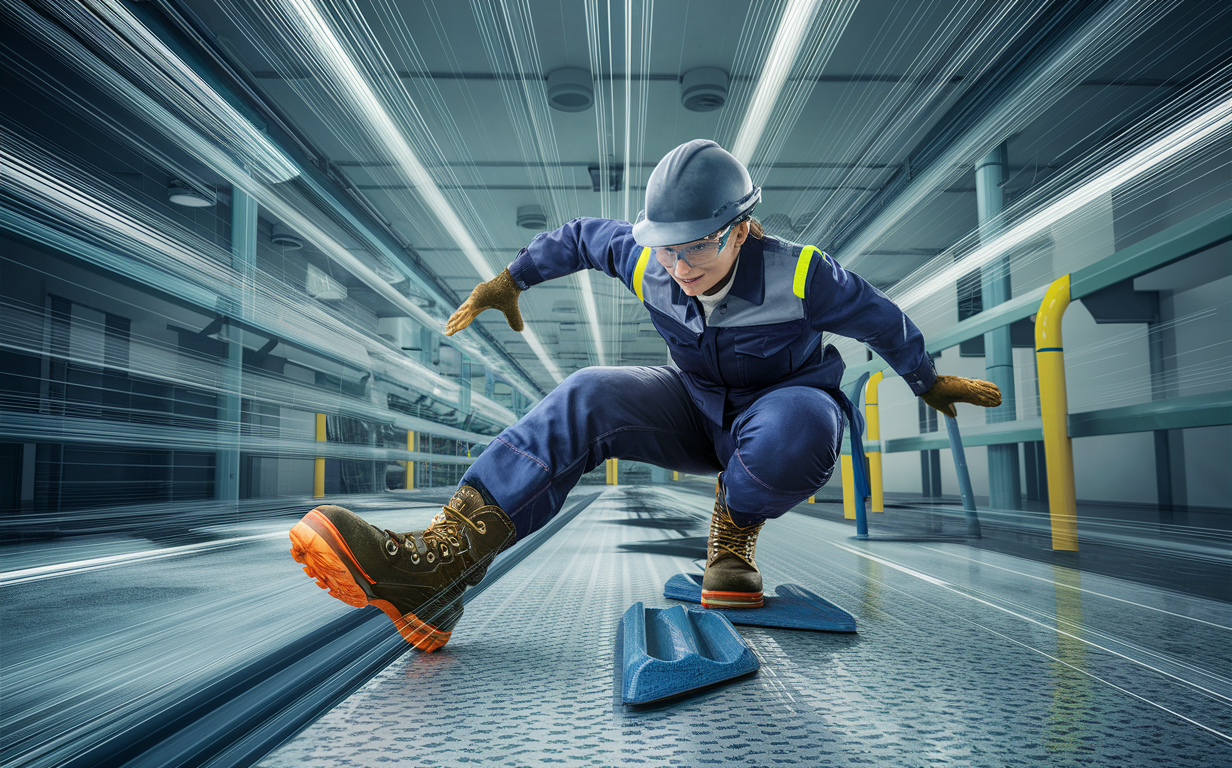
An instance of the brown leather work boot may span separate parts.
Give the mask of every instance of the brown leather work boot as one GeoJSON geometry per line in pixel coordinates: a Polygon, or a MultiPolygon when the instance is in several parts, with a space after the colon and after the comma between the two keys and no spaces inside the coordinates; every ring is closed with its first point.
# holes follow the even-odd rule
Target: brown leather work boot
{"type": "Polygon", "coordinates": [[[513,545],[517,533],[511,520],[497,505],[486,505],[480,493],[472,487],[462,485],[423,532],[397,533],[370,525],[354,513],[339,506],[325,505],[313,509],[290,530],[292,557],[304,565],[303,570],[334,597],[356,607],[375,605],[390,617],[403,637],[419,650],[430,652],[445,646],[463,611],[462,594],[468,586],[478,585],[496,554],[513,545]]]}
{"type": "Polygon", "coordinates": [[[755,562],[754,556],[757,536],[764,524],[764,519],[751,526],[741,528],[732,519],[725,498],[725,489],[720,478],[716,485],[716,500],[709,533],[707,563],[702,583],[701,604],[707,608],[760,608],[763,604],[762,579],[755,562]]]}

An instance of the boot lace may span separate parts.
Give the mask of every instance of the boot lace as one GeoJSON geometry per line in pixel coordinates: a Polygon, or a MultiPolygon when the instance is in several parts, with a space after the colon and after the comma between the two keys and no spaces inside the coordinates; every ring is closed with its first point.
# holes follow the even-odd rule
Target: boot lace
{"type": "Polygon", "coordinates": [[[712,515],[710,531],[710,560],[713,561],[719,553],[725,551],[756,567],[754,559],[757,536],[764,524],[764,520],[745,528],[737,526],[726,512],[720,509],[712,515]]]}

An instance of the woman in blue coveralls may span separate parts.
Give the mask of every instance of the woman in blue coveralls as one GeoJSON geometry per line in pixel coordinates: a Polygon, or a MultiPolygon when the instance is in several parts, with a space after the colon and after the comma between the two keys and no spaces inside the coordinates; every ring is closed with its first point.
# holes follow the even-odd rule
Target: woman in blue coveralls
{"type": "Polygon", "coordinates": [[[851,403],[838,389],[845,365],[835,348],[819,343],[823,331],[862,340],[885,359],[929,405],[951,416],[956,402],[998,406],[1001,394],[993,383],[936,374],[919,330],[885,295],[817,249],[768,237],[751,214],[761,197],[743,164],[712,141],[694,140],[677,147],[658,163],[647,184],[645,208],[636,222],[581,218],[535,238],[500,276],[480,285],[449,320],[446,333],[461,331],[485,308],[501,309],[513,329],[522,330],[517,294],[543,281],[594,268],[624,282],[639,297],[668,346],[674,365],[653,367],[590,367],[570,375],[523,418],[494,439],[464,476],[458,490],[425,531],[405,533],[377,529],[344,508],[328,505],[314,509],[291,530],[292,553],[331,594],[355,606],[372,604],[384,609],[412,645],[427,652],[443,646],[462,613],[462,592],[480,580],[495,554],[549,522],[581,476],[609,458],[633,459],[676,471],[719,475],[702,587],[703,606],[751,609],[762,605],[762,581],[753,556],[761,525],[807,499],[829,480],[839,453],[845,415],[854,420],[851,403]]]}

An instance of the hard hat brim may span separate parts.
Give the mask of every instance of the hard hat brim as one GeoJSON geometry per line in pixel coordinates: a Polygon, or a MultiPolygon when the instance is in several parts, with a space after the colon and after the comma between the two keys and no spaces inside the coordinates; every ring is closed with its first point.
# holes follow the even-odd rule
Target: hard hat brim
{"type": "Polygon", "coordinates": [[[660,223],[642,219],[633,225],[633,235],[636,242],[643,247],[657,247],[677,245],[702,239],[712,234],[716,229],[712,220],[689,222],[660,223]]]}
{"type": "Polygon", "coordinates": [[[639,212],[632,231],[635,241],[643,247],[657,247],[677,245],[691,242],[702,239],[721,231],[733,222],[750,213],[761,200],[760,187],[754,187],[747,197],[740,201],[740,208],[733,214],[730,208],[717,210],[717,216],[708,219],[680,222],[656,222],[645,218],[645,211],[639,212]]]}

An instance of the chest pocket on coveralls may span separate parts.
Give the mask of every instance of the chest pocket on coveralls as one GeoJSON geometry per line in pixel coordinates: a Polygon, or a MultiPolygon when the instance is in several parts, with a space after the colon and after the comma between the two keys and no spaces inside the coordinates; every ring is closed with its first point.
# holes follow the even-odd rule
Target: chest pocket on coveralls
{"type": "Polygon", "coordinates": [[[730,329],[734,335],[733,344],[741,386],[746,387],[764,386],[776,383],[788,377],[794,369],[793,350],[792,343],[800,339],[805,326],[805,320],[798,320],[793,322],[762,326],[754,326],[730,329]]]}
{"type": "Polygon", "coordinates": [[[700,359],[700,344],[696,335],[685,326],[647,303],[645,305],[657,330],[667,343],[672,360],[683,370],[698,371],[703,370],[700,359]]]}

